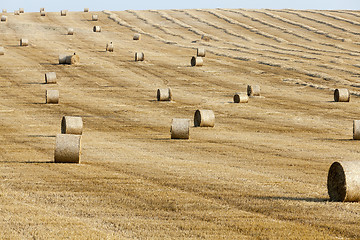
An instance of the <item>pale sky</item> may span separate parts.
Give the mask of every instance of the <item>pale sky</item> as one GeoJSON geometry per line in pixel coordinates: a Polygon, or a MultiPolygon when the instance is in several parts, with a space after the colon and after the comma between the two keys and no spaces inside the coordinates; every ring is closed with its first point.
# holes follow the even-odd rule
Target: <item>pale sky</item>
{"type": "Polygon", "coordinates": [[[165,0],[133,0],[127,1],[105,0],[56,0],[4,0],[0,0],[0,9],[6,8],[10,13],[22,7],[28,12],[38,12],[40,7],[45,7],[45,10],[49,12],[65,9],[72,11],[82,11],[84,7],[90,8],[90,11],[100,11],[105,9],[109,10],[118,11],[129,9],[137,10],[154,9],[180,9],[203,8],[242,8],[259,9],[263,8],[278,9],[286,8],[297,9],[345,9],[360,10],[360,0],[286,0],[181,0],[177,1],[165,0]]]}

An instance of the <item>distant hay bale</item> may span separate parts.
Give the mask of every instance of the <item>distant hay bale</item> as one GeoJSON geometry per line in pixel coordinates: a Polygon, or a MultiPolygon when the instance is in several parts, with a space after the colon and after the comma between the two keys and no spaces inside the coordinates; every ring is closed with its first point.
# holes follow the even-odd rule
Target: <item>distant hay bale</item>
{"type": "Polygon", "coordinates": [[[135,55],[135,61],[144,61],[144,53],[142,52],[136,52],[135,55]]]}
{"type": "Polygon", "coordinates": [[[61,12],[61,16],[66,16],[67,14],[67,10],[61,10],[60,14],[61,12]]]}
{"type": "Polygon", "coordinates": [[[356,202],[360,201],[360,161],[341,161],[339,162],[334,162],[331,166],[328,173],[327,184],[328,192],[331,201],[342,202],[356,202]]]}
{"type": "Polygon", "coordinates": [[[69,134],[82,135],[83,127],[83,122],[81,117],[73,116],[63,116],[61,123],[61,133],[64,134],[69,134]]]}
{"type": "Polygon", "coordinates": [[[56,74],[55,72],[47,72],[49,73],[45,73],[45,83],[48,84],[56,84],[56,77],[57,79],[56,74]]]}
{"type": "Polygon", "coordinates": [[[57,90],[46,90],[46,103],[49,104],[58,104],[59,100],[59,91],[57,90]]]}
{"type": "Polygon", "coordinates": [[[106,51],[111,52],[112,52],[114,51],[114,47],[112,42],[108,43],[106,45],[106,51]]]}
{"type": "Polygon", "coordinates": [[[46,16],[46,15],[45,11],[40,11],[40,16],[46,16]]]}
{"type": "Polygon", "coordinates": [[[172,93],[171,88],[167,88],[163,89],[158,89],[157,92],[157,101],[171,101],[172,99],[172,93]]]}
{"type": "Polygon", "coordinates": [[[249,98],[247,94],[245,93],[235,93],[234,98],[234,103],[248,103],[249,98]]]}
{"type": "Polygon", "coordinates": [[[89,12],[89,8],[84,8],[84,12],[89,12]]]}
{"type": "Polygon", "coordinates": [[[203,66],[203,59],[201,57],[197,57],[193,56],[191,59],[191,66],[203,66]]]}
{"type": "Polygon", "coordinates": [[[354,120],[353,123],[353,139],[356,140],[360,140],[360,120],[354,120]]]}
{"type": "Polygon", "coordinates": [[[94,26],[93,28],[93,32],[101,32],[101,27],[99,26],[94,26]]]}
{"type": "Polygon", "coordinates": [[[6,22],[7,20],[7,16],[3,15],[2,17],[1,15],[1,22],[6,22]]]}
{"type": "Polygon", "coordinates": [[[197,48],[197,57],[205,57],[206,53],[206,50],[203,48],[197,48]]]}
{"type": "Polygon", "coordinates": [[[98,21],[98,15],[97,14],[93,14],[92,17],[92,21],[98,21]]]}
{"type": "Polygon", "coordinates": [[[68,28],[68,33],[66,34],[71,35],[75,34],[74,33],[74,29],[72,28],[68,28]]]}
{"type": "Polygon", "coordinates": [[[349,102],[350,100],[350,93],[348,89],[347,89],[341,88],[343,89],[336,89],[334,92],[334,101],[337,102],[349,102]]]}
{"type": "Polygon", "coordinates": [[[67,55],[63,54],[60,54],[59,57],[59,64],[66,64],[66,61],[67,55]]]}
{"type": "Polygon", "coordinates": [[[139,33],[135,33],[133,37],[133,40],[140,40],[141,35],[139,33]]]}
{"type": "Polygon", "coordinates": [[[260,96],[261,94],[261,90],[259,85],[248,85],[247,88],[247,95],[250,96],[260,96]]]}
{"type": "Polygon", "coordinates": [[[190,119],[184,119],[174,118],[173,117],[170,131],[171,133],[171,139],[189,139],[189,125],[190,119]]]}
{"type": "Polygon", "coordinates": [[[20,46],[28,46],[28,39],[22,38],[20,40],[20,46]]]}
{"type": "Polygon", "coordinates": [[[14,13],[14,15],[20,15],[20,14],[18,10],[15,10],[14,13]]]}
{"type": "Polygon", "coordinates": [[[80,60],[79,56],[75,53],[72,55],[67,55],[63,54],[59,55],[59,64],[68,64],[72,65],[77,64],[81,61],[80,60]]]}
{"type": "Polygon", "coordinates": [[[205,35],[203,35],[202,34],[201,39],[207,42],[211,41],[210,40],[210,37],[205,35]]]}
{"type": "Polygon", "coordinates": [[[19,13],[24,13],[24,8],[19,8],[19,13]]]}
{"type": "Polygon", "coordinates": [[[7,9],[2,9],[2,13],[7,13],[7,9]]]}
{"type": "Polygon", "coordinates": [[[213,111],[211,110],[196,110],[194,116],[194,126],[197,127],[214,127],[215,121],[215,116],[213,111]]]}
{"type": "Polygon", "coordinates": [[[44,12],[45,10],[46,9],[42,7],[41,9],[40,7],[40,12],[44,12]]]}
{"type": "Polygon", "coordinates": [[[80,163],[81,157],[81,135],[62,134],[58,134],[56,137],[56,144],[55,148],[54,159],[55,163],[80,163]]]}
{"type": "Polygon", "coordinates": [[[0,47],[0,55],[4,55],[5,54],[5,50],[4,47],[0,47]]]}

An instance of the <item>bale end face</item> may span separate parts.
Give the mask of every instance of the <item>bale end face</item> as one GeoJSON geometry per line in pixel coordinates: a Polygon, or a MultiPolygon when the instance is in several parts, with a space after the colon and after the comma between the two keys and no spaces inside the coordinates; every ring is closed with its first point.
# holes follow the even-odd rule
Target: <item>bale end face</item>
{"type": "Polygon", "coordinates": [[[174,118],[172,121],[170,132],[171,132],[171,139],[189,139],[189,125],[190,119],[184,119],[174,118]]]}
{"type": "Polygon", "coordinates": [[[111,42],[107,44],[106,47],[106,51],[111,52],[115,51],[114,50],[114,47],[112,43],[113,42],[111,42]]]}
{"type": "Polygon", "coordinates": [[[234,103],[248,103],[249,98],[247,94],[245,93],[236,93],[234,96],[234,103]]]}
{"type": "Polygon", "coordinates": [[[191,66],[203,66],[203,59],[201,57],[197,57],[193,56],[191,59],[191,66]]]}
{"type": "Polygon", "coordinates": [[[56,143],[54,157],[54,162],[57,163],[80,163],[81,157],[81,136],[79,135],[63,134],[58,134],[56,137],[56,143]]]}
{"type": "Polygon", "coordinates": [[[69,134],[82,135],[83,127],[83,122],[81,117],[71,116],[63,116],[61,123],[61,133],[64,134],[69,134]]]}
{"type": "Polygon", "coordinates": [[[337,102],[349,102],[350,100],[350,93],[348,89],[335,89],[334,94],[334,101],[337,102]]]}

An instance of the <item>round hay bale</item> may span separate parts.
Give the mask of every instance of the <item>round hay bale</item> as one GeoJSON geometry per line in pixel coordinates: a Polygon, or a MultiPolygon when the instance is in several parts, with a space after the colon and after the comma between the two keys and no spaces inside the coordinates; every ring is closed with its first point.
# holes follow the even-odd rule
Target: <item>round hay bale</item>
{"type": "Polygon", "coordinates": [[[78,64],[80,61],[80,59],[78,55],[77,56],[75,52],[73,55],[70,55],[66,57],[66,64],[75,65],[73,64],[78,64]]]}
{"type": "Polygon", "coordinates": [[[203,48],[197,48],[197,56],[200,57],[205,57],[206,53],[206,50],[203,48]]]}
{"type": "Polygon", "coordinates": [[[249,98],[247,94],[245,93],[235,93],[234,98],[234,103],[248,103],[249,98]]]}
{"type": "Polygon", "coordinates": [[[360,120],[354,120],[353,123],[353,139],[356,140],[360,140],[360,120]]]}
{"type": "Polygon", "coordinates": [[[60,14],[61,12],[61,16],[66,16],[67,14],[67,10],[61,10],[60,14]]]}
{"type": "Polygon", "coordinates": [[[66,61],[67,55],[63,54],[60,54],[59,57],[59,64],[66,64],[66,61]]]}
{"type": "Polygon", "coordinates": [[[197,57],[193,56],[191,60],[191,66],[203,66],[203,59],[201,57],[197,57]]]}
{"type": "Polygon", "coordinates": [[[66,34],[71,35],[75,34],[74,33],[74,29],[72,28],[68,28],[68,33],[66,34]]]}
{"type": "Polygon", "coordinates": [[[5,54],[5,50],[4,47],[0,47],[0,55],[4,55],[5,54]]]}
{"type": "Polygon", "coordinates": [[[63,134],[58,134],[56,137],[56,144],[55,148],[54,159],[55,163],[80,163],[81,157],[81,136],[79,135],[63,134]]]}
{"type": "Polygon", "coordinates": [[[20,46],[28,46],[28,39],[21,38],[20,41],[20,46]]]}
{"type": "Polygon", "coordinates": [[[348,89],[347,89],[341,88],[343,89],[335,89],[334,94],[334,101],[337,102],[349,102],[350,100],[350,93],[348,89]]]}
{"type": "Polygon", "coordinates": [[[7,13],[7,9],[2,9],[2,13],[7,13]]]}
{"type": "Polygon", "coordinates": [[[7,20],[7,16],[3,15],[2,17],[1,15],[1,22],[6,22],[7,20]]]}
{"type": "Polygon", "coordinates": [[[54,72],[47,72],[49,73],[45,73],[45,83],[48,84],[56,84],[56,73],[54,72]]]}
{"type": "Polygon", "coordinates": [[[84,8],[84,12],[89,12],[89,8],[84,8]]]}
{"type": "Polygon", "coordinates": [[[197,110],[195,111],[194,120],[194,126],[197,127],[214,127],[215,121],[215,116],[213,111],[211,110],[197,110]]]}
{"type": "Polygon", "coordinates": [[[135,33],[133,37],[133,40],[140,40],[141,35],[139,33],[135,33]]]}
{"type": "Polygon", "coordinates": [[[46,103],[49,104],[58,104],[59,100],[59,91],[57,90],[46,90],[46,103]]]}
{"type": "Polygon", "coordinates": [[[170,131],[171,133],[171,139],[189,139],[189,125],[190,119],[184,119],[174,118],[173,117],[170,131]]]}
{"type": "Polygon", "coordinates": [[[172,93],[171,88],[168,88],[164,89],[158,89],[157,92],[157,101],[171,101],[172,99],[172,93]]]}
{"type": "Polygon", "coordinates": [[[45,11],[40,11],[40,16],[46,16],[46,15],[45,11]]]}
{"type": "Polygon", "coordinates": [[[334,162],[330,167],[328,174],[327,183],[328,192],[331,201],[342,202],[356,202],[360,201],[360,161],[341,161],[339,162],[334,162]]]}
{"type": "Polygon", "coordinates": [[[40,12],[44,12],[45,10],[46,9],[42,7],[41,9],[40,7],[40,12]]]}
{"type": "Polygon", "coordinates": [[[92,21],[98,21],[98,15],[97,14],[93,14],[92,17],[92,21]]]}
{"type": "Polygon", "coordinates": [[[24,8],[19,8],[19,13],[24,13],[24,8]]]}
{"type": "Polygon", "coordinates": [[[247,88],[247,95],[250,96],[260,96],[261,91],[260,90],[260,86],[258,85],[248,85],[247,88]]]}
{"type": "Polygon", "coordinates": [[[93,28],[93,32],[101,32],[101,27],[99,26],[94,26],[93,28]]]}
{"type": "Polygon", "coordinates": [[[136,52],[135,55],[135,61],[144,61],[144,53],[142,52],[136,52]]]}
{"type": "Polygon", "coordinates": [[[20,15],[20,14],[18,10],[15,10],[14,13],[14,15],[20,15]]]}
{"type": "Polygon", "coordinates": [[[61,123],[61,133],[64,134],[69,134],[82,135],[83,127],[83,122],[81,117],[71,116],[63,116],[61,123]]]}
{"type": "Polygon", "coordinates": [[[107,43],[106,46],[106,51],[111,52],[113,52],[114,48],[113,43],[111,42],[109,43],[107,43]]]}

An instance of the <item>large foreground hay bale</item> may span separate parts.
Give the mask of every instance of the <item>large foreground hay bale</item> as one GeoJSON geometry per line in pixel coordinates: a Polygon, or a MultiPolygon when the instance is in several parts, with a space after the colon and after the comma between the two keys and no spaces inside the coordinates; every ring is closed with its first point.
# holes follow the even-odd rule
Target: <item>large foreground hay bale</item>
{"type": "Polygon", "coordinates": [[[3,15],[2,17],[1,15],[1,22],[6,22],[7,20],[7,16],[3,15]]]}
{"type": "Polygon", "coordinates": [[[206,50],[203,48],[197,48],[197,56],[200,57],[205,57],[206,53],[206,50]]]}
{"type": "Polygon", "coordinates": [[[84,12],[89,12],[89,8],[84,8],[84,12]]]}
{"type": "Polygon", "coordinates": [[[81,61],[80,60],[79,56],[75,53],[72,55],[67,55],[63,54],[59,55],[59,64],[69,64],[74,65],[72,64],[77,64],[81,61]]]}
{"type": "Polygon", "coordinates": [[[46,103],[49,104],[58,104],[59,100],[59,91],[57,90],[46,90],[46,103]]]}
{"type": "Polygon", "coordinates": [[[0,55],[4,55],[5,54],[5,50],[4,47],[0,47],[0,55]]]}
{"type": "Polygon", "coordinates": [[[55,163],[80,163],[81,155],[81,136],[79,135],[65,134],[58,134],[56,137],[56,144],[55,148],[54,159],[55,163]]]}
{"type": "Polygon", "coordinates": [[[108,43],[106,45],[106,51],[111,52],[112,52],[114,51],[114,47],[112,42],[108,43]]]}
{"type": "Polygon", "coordinates": [[[135,55],[135,61],[144,61],[144,53],[142,52],[136,52],[135,55]]]}
{"type": "Polygon", "coordinates": [[[93,32],[101,32],[101,27],[99,26],[94,26],[93,28],[93,32]]]}
{"type": "Polygon", "coordinates": [[[24,13],[24,8],[19,8],[19,13],[24,13]]]}
{"type": "Polygon", "coordinates": [[[61,16],[66,16],[67,14],[67,10],[61,10],[60,14],[61,12],[61,16]]]}
{"type": "Polygon", "coordinates": [[[360,140],[360,120],[354,120],[353,123],[353,139],[356,140],[360,140]]]}
{"type": "Polygon", "coordinates": [[[61,123],[61,133],[64,134],[69,134],[82,135],[83,127],[83,122],[81,117],[73,116],[63,116],[61,123]]]}
{"type": "Polygon", "coordinates": [[[259,85],[248,85],[247,88],[247,95],[250,96],[260,96],[261,94],[261,90],[259,85]]]}
{"type": "Polygon", "coordinates": [[[347,89],[341,88],[343,89],[335,89],[334,94],[334,101],[337,102],[349,102],[350,100],[350,93],[348,89],[347,89]]]}
{"type": "Polygon", "coordinates": [[[71,35],[75,34],[74,33],[74,29],[72,28],[68,28],[68,33],[66,34],[71,35]]]}
{"type": "Polygon", "coordinates": [[[45,73],[45,83],[48,84],[56,84],[56,73],[54,72],[47,72],[49,73],[45,73]]]}
{"type": "Polygon", "coordinates": [[[20,46],[28,46],[28,39],[22,38],[20,40],[20,46]]]}
{"type": "Polygon", "coordinates": [[[93,14],[92,17],[92,21],[98,21],[98,15],[97,14],[93,14]]]}
{"type": "Polygon", "coordinates": [[[133,40],[140,40],[141,35],[139,33],[135,33],[133,37],[133,40]]]}
{"type": "Polygon", "coordinates": [[[158,89],[157,92],[157,101],[171,101],[172,99],[172,93],[171,88],[168,88],[164,89],[158,89]]]}
{"type": "Polygon", "coordinates": [[[191,66],[203,66],[203,59],[201,57],[197,57],[193,56],[191,60],[191,66]]]}
{"type": "Polygon", "coordinates": [[[215,116],[213,111],[211,110],[196,110],[194,116],[194,126],[197,127],[214,127],[215,121],[215,116]]]}
{"type": "Polygon", "coordinates": [[[360,201],[360,161],[343,161],[339,162],[334,162],[329,169],[327,182],[328,192],[331,201],[347,202],[351,202],[360,201]]]}
{"type": "Polygon", "coordinates": [[[174,118],[172,121],[170,132],[171,132],[171,139],[189,139],[189,125],[190,119],[185,119],[174,118]]]}
{"type": "Polygon", "coordinates": [[[248,103],[249,98],[247,94],[245,93],[235,93],[234,98],[234,103],[248,103]]]}

